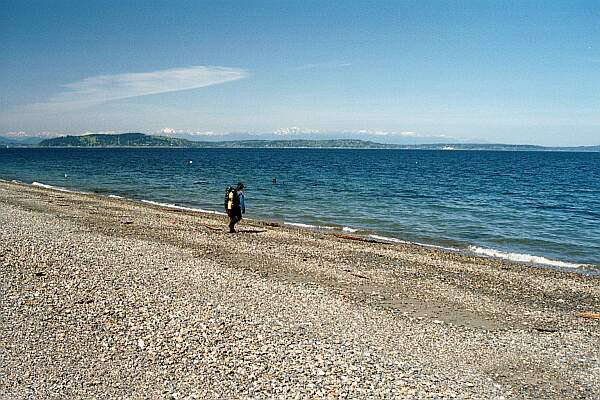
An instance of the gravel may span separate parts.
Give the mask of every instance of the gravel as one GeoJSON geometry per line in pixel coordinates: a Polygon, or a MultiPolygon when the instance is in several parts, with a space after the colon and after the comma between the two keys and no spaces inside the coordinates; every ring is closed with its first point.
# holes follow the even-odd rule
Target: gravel
{"type": "Polygon", "coordinates": [[[538,268],[404,244],[369,243],[316,232],[287,228],[266,221],[243,220],[237,234],[227,234],[225,217],[163,208],[131,201],[55,191],[0,181],[0,398],[140,398],[189,399],[252,398],[383,398],[600,399],[600,320],[581,317],[582,312],[600,313],[600,278],[538,268]]]}

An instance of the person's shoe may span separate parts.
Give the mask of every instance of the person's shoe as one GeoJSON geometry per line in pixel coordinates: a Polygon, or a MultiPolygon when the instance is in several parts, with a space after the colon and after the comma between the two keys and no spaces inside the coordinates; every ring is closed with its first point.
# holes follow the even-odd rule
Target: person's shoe
{"type": "Polygon", "coordinates": [[[229,233],[236,233],[235,229],[231,229],[230,228],[229,233]]]}

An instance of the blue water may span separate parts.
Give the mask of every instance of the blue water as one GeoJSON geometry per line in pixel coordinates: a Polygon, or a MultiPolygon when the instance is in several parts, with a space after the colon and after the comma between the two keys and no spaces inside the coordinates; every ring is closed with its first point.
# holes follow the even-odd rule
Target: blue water
{"type": "MultiPolygon", "coordinates": [[[[448,151],[315,149],[0,149],[0,178],[30,183],[35,182],[71,189],[154,201],[210,210],[221,211],[224,186],[241,180],[246,184],[247,217],[260,218],[282,222],[357,229],[357,233],[472,251],[526,261],[533,255],[552,261],[592,265],[580,268],[595,270],[600,263],[600,153],[448,151]]],[[[563,267],[575,266],[548,262],[563,267]]]]}

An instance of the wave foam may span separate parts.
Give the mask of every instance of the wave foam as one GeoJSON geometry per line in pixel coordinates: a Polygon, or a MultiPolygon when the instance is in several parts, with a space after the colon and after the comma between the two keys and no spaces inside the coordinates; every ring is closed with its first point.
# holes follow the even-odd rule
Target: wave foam
{"type": "Polygon", "coordinates": [[[181,210],[187,211],[204,213],[220,215],[227,215],[224,213],[211,210],[207,210],[203,209],[187,207],[177,205],[169,203],[162,203],[149,200],[141,200],[141,202],[161,207],[178,209],[181,210]]]}
{"type": "Polygon", "coordinates": [[[544,257],[526,254],[514,253],[498,251],[498,250],[482,248],[474,246],[469,246],[469,250],[474,253],[480,255],[505,259],[512,261],[551,266],[566,268],[577,268],[584,267],[586,264],[580,264],[548,259],[544,257]]]}
{"type": "Polygon", "coordinates": [[[335,230],[353,233],[358,231],[358,229],[353,228],[345,226],[343,227],[314,225],[302,223],[288,222],[284,222],[284,225],[292,226],[301,228],[317,230],[335,230]]]}
{"type": "Polygon", "coordinates": [[[447,247],[443,246],[428,244],[416,242],[411,242],[396,238],[377,235],[372,234],[367,236],[377,240],[384,241],[393,243],[408,244],[412,244],[416,245],[430,248],[434,248],[449,251],[460,251],[459,249],[451,247],[447,247]]]}
{"type": "Polygon", "coordinates": [[[110,194],[108,195],[107,196],[107,197],[117,199],[123,199],[123,197],[118,195],[110,194]]]}
{"type": "Polygon", "coordinates": [[[407,244],[411,244],[410,242],[395,238],[391,237],[387,237],[378,235],[371,234],[367,236],[369,237],[377,240],[395,243],[407,244]]]}
{"type": "Polygon", "coordinates": [[[41,187],[47,189],[55,190],[59,191],[72,193],[76,193],[76,192],[63,188],[45,184],[33,181],[31,185],[34,186],[41,187]]]}
{"type": "Polygon", "coordinates": [[[296,227],[309,229],[334,230],[338,229],[338,228],[330,226],[321,226],[308,224],[300,223],[288,222],[284,222],[284,225],[287,225],[296,227]]]}

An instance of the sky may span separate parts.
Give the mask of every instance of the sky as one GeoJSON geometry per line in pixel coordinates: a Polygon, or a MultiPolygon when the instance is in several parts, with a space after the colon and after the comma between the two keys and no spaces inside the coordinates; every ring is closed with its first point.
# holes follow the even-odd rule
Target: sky
{"type": "Polygon", "coordinates": [[[0,1],[0,135],[25,136],[114,132],[140,132],[173,135],[184,132],[201,139],[252,137],[354,137],[391,142],[426,141],[507,143],[570,146],[600,144],[600,1],[217,1],[0,1]]]}

